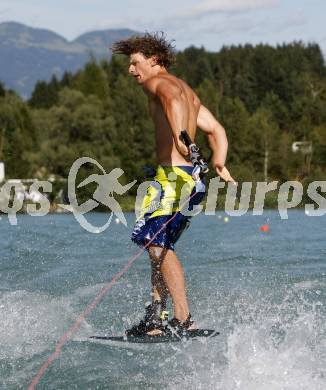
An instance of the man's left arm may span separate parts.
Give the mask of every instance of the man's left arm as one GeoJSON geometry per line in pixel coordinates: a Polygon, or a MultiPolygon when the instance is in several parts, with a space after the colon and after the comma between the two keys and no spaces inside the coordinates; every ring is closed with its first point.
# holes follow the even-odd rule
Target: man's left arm
{"type": "Polygon", "coordinates": [[[215,169],[217,174],[224,180],[229,182],[235,182],[225,165],[228,147],[228,143],[226,133],[222,125],[218,122],[207,108],[201,105],[199,111],[197,119],[197,125],[208,137],[209,144],[211,149],[213,153],[212,159],[212,163],[215,169]]]}

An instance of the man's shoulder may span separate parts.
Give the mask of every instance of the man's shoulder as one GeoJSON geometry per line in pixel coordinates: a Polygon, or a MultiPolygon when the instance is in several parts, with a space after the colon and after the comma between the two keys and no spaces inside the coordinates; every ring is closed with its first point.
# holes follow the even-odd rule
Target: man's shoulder
{"type": "Polygon", "coordinates": [[[156,75],[148,79],[144,84],[147,87],[157,87],[159,84],[164,83],[173,83],[173,79],[177,79],[175,77],[169,74],[165,74],[163,75],[156,75]]]}
{"type": "Polygon", "coordinates": [[[147,80],[144,84],[145,89],[155,94],[155,93],[161,89],[170,88],[174,89],[175,88],[180,88],[180,84],[179,83],[181,80],[170,74],[165,74],[163,75],[158,75],[154,76],[147,80]]]}
{"type": "Polygon", "coordinates": [[[149,90],[151,91],[156,89],[157,86],[160,81],[160,77],[158,76],[153,76],[144,82],[144,87],[149,90]]]}

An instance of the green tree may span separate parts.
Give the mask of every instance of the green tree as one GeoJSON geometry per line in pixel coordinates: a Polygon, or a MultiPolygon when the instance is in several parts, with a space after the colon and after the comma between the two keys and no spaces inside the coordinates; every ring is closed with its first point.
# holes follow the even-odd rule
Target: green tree
{"type": "MultiPolygon", "coordinates": [[[[314,148],[310,176],[315,178],[325,173],[324,162],[323,136],[326,120],[326,68],[319,45],[296,42],[273,47],[266,45],[251,45],[223,47],[218,53],[211,53],[202,48],[190,47],[177,54],[177,64],[171,71],[185,80],[195,89],[203,104],[208,107],[226,129],[229,141],[228,167],[238,180],[261,180],[264,176],[264,161],[268,161],[268,177],[277,179],[302,178],[302,155],[292,153],[291,146],[294,141],[311,140],[314,148]]],[[[141,165],[155,164],[155,142],[154,127],[149,115],[147,97],[128,74],[128,58],[115,54],[111,60],[98,63],[92,57],[86,66],[74,74],[66,73],[60,81],[40,82],[35,88],[30,103],[31,110],[20,101],[15,111],[6,98],[18,99],[10,91],[0,94],[3,123],[16,135],[16,140],[21,146],[29,173],[38,171],[40,175],[56,174],[65,177],[73,161],[82,155],[88,155],[97,159],[107,168],[120,166],[126,171],[126,180],[143,177],[141,165]],[[33,149],[25,143],[27,135],[29,128],[35,140],[33,149]],[[21,104],[28,113],[28,120],[22,121],[22,111],[17,108],[21,104]]],[[[199,131],[197,141],[205,155],[209,155],[206,137],[199,131]]],[[[6,136],[3,150],[7,154],[14,138],[6,136]]]]}
{"type": "Polygon", "coordinates": [[[43,141],[41,145],[40,156],[46,169],[46,175],[55,174],[63,177],[67,177],[70,167],[76,159],[82,156],[86,156],[96,159],[103,165],[105,169],[110,170],[119,164],[119,158],[114,155],[112,141],[116,134],[114,118],[105,112],[102,102],[94,95],[87,97],[79,91],[66,89],[60,91],[58,105],[51,108],[47,114],[45,132],[49,135],[43,141]]]}
{"type": "Polygon", "coordinates": [[[229,144],[229,152],[228,159],[231,170],[237,178],[239,180],[252,180],[256,173],[252,166],[252,158],[250,158],[251,146],[247,141],[249,133],[249,122],[250,116],[243,102],[238,98],[233,99],[229,98],[224,98],[220,106],[221,122],[225,128],[227,133],[229,144]]]}
{"type": "Polygon", "coordinates": [[[142,166],[154,163],[154,130],[152,122],[149,116],[147,99],[144,93],[129,75],[122,74],[118,76],[110,90],[112,94],[113,107],[112,108],[117,130],[117,139],[115,139],[114,146],[115,153],[121,157],[122,167],[129,178],[138,178],[143,175],[142,166]]]}
{"type": "Polygon", "coordinates": [[[273,114],[270,110],[263,106],[261,106],[252,116],[249,121],[249,129],[247,141],[251,148],[249,155],[250,162],[252,160],[252,165],[255,170],[257,179],[260,180],[268,181],[272,178],[278,178],[282,172],[280,165],[279,144],[278,140],[279,128],[273,118],[273,114]]]}
{"type": "Polygon", "coordinates": [[[7,177],[26,177],[32,174],[31,169],[31,164],[28,158],[28,153],[37,147],[37,141],[35,137],[34,129],[29,109],[25,102],[15,94],[9,93],[4,97],[0,97],[0,125],[1,143],[0,148],[1,154],[0,159],[6,163],[6,173],[7,177]]]}
{"type": "Polygon", "coordinates": [[[108,82],[106,74],[101,67],[96,61],[95,57],[91,57],[90,61],[86,64],[82,72],[79,73],[75,81],[74,87],[82,92],[85,96],[92,95],[96,96],[103,101],[107,99],[109,95],[108,82]]]}
{"type": "Polygon", "coordinates": [[[6,93],[6,91],[3,83],[0,81],[0,97],[4,97],[6,93]]]}

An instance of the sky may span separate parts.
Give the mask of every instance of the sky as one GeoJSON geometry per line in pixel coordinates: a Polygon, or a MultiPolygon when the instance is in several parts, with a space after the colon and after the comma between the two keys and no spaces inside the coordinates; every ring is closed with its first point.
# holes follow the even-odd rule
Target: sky
{"type": "Polygon", "coordinates": [[[297,40],[319,43],[325,55],[326,51],[326,30],[324,26],[326,15],[326,0],[167,0],[161,1],[131,0],[0,0],[0,22],[11,21],[20,22],[32,27],[46,28],[58,33],[71,41],[81,34],[89,31],[113,28],[128,28],[139,31],[164,31],[169,39],[175,39],[176,48],[180,50],[191,45],[204,46],[207,50],[216,51],[225,45],[250,43],[255,44],[259,43],[280,44],[297,40]]]}

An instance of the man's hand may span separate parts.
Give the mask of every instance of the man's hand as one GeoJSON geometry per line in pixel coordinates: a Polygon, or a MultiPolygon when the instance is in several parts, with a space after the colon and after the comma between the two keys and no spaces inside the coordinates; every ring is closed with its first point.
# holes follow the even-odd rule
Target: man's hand
{"type": "Polygon", "coordinates": [[[229,182],[236,183],[236,182],[230,174],[227,168],[225,166],[221,169],[220,169],[217,167],[215,167],[216,172],[225,182],[229,182]]]}
{"type": "Polygon", "coordinates": [[[192,141],[189,135],[186,130],[182,130],[179,138],[180,138],[189,151],[189,155],[190,161],[191,161],[194,168],[192,175],[195,181],[201,177],[209,171],[208,166],[205,160],[201,154],[199,149],[197,145],[192,141]]]}
{"type": "Polygon", "coordinates": [[[189,157],[189,151],[187,147],[182,142],[178,140],[179,142],[177,144],[177,148],[180,154],[181,154],[185,157],[189,157]]]}

